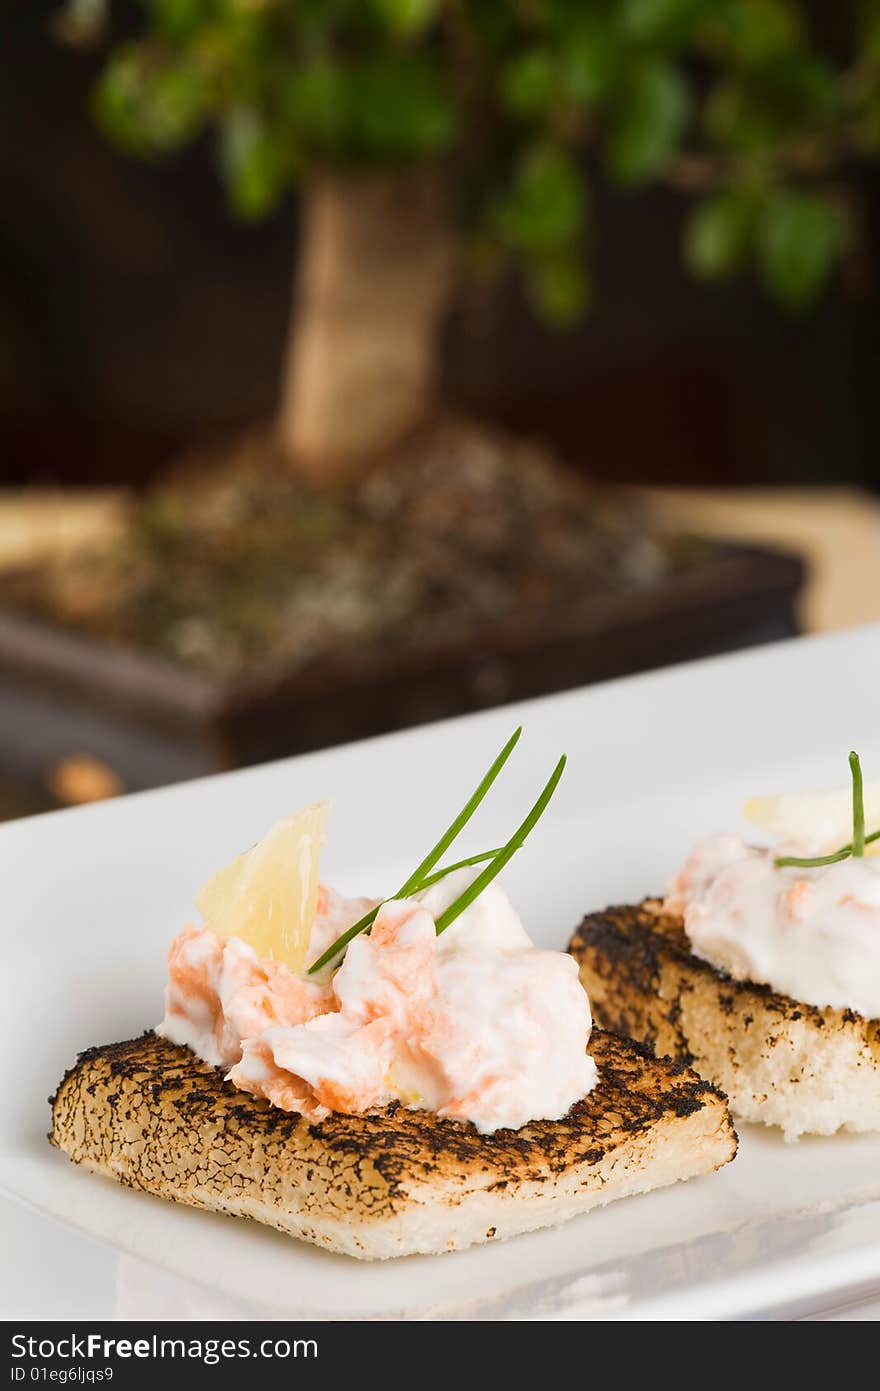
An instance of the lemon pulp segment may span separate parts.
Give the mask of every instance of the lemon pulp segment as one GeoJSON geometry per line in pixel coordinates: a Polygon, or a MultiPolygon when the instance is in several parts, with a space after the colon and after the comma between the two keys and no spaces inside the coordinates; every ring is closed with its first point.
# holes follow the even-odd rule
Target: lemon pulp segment
{"type": "Polygon", "coordinates": [[[329,803],[319,801],[276,823],[258,843],[215,874],[200,890],[195,902],[206,923],[221,938],[237,937],[249,944],[260,957],[281,961],[297,972],[303,965],[315,916],[319,886],[319,860],[329,803]]]}

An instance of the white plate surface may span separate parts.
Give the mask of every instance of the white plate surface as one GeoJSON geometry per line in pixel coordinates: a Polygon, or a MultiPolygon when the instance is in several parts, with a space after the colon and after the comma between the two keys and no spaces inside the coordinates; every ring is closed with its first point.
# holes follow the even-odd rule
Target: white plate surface
{"type": "MultiPolygon", "coordinates": [[[[506,885],[537,942],[562,948],[583,912],[658,890],[697,836],[739,824],[740,805],[750,793],[841,783],[850,747],[860,749],[868,778],[880,776],[876,692],[880,683],[880,628],[873,627],[689,665],[105,804],[18,822],[0,827],[0,881],[3,893],[3,1055],[8,1061],[0,1119],[0,1186],[19,1200],[114,1248],[118,1258],[113,1311],[125,1315],[428,1317],[717,1317],[767,1313],[841,1300],[880,1279],[880,1137],[846,1136],[784,1144],[776,1132],[744,1127],[739,1158],[721,1173],[591,1213],[555,1230],[447,1256],[365,1264],[330,1255],[252,1224],[177,1207],[82,1173],[46,1144],[47,1096],[81,1047],[133,1036],[160,1016],[166,944],[190,915],[193,893],[212,870],[256,839],[273,820],[311,799],[328,796],[335,802],[323,875],[345,891],[381,893],[400,881],[436,836],[516,722],[526,724],[521,745],[467,836],[466,849],[499,843],[564,749],[569,767],[556,798],[528,847],[506,872],[506,885]]],[[[65,1313],[93,1310],[93,1290],[67,1290],[65,1313]]],[[[46,1218],[31,1217],[36,1243],[46,1218]]]]}

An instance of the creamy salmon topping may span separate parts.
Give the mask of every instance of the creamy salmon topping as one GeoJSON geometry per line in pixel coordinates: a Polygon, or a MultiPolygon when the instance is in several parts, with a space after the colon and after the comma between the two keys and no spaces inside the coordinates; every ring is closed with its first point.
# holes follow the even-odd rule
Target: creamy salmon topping
{"type": "MultiPolygon", "coordinates": [[[[473,870],[451,875],[420,896],[383,904],[369,934],[351,941],[341,966],[325,981],[299,976],[276,964],[259,962],[244,943],[220,942],[209,929],[187,929],[172,947],[162,1033],[225,1069],[234,1085],[315,1122],[335,1111],[358,1114],[396,1102],[472,1123],[482,1132],[519,1127],[534,1119],[558,1119],[597,1082],[596,1066],[586,1050],[591,1028],[590,1006],[571,956],[535,948],[501,888],[494,883],[439,937],[434,920],[470,881],[473,870]]],[[[363,900],[347,901],[322,890],[308,960],[315,960],[330,940],[363,913],[363,900]],[[332,913],[333,931],[324,919],[332,913]]]]}
{"type": "Polygon", "coordinates": [[[664,908],[682,918],[693,952],[736,978],[762,983],[807,1004],[851,1009],[868,1018],[880,1018],[880,859],[852,858],[820,866],[779,866],[774,862],[780,853],[805,856],[805,847],[761,848],[750,845],[737,835],[712,835],[698,844],[669,885],[664,908]]]}
{"type": "Polygon", "coordinates": [[[157,1032],[171,1041],[188,1046],[214,1066],[229,1067],[240,1058],[243,1040],[256,1036],[274,1024],[298,1025],[335,1007],[328,987],[297,976],[281,963],[259,960],[250,946],[236,938],[221,940],[208,928],[187,927],[174,941],[170,950],[165,1017],[157,1032]]]}

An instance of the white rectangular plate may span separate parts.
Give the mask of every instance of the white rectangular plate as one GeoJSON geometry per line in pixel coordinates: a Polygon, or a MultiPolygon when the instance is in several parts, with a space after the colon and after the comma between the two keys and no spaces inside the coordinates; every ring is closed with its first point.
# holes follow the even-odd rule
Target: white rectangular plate
{"type": "Polygon", "coordinates": [[[743,1128],[740,1156],[719,1174],[609,1206],[559,1228],[452,1255],[363,1264],[325,1253],[248,1222],[201,1213],[129,1191],[80,1171],[46,1144],[47,1096],[80,1048],[132,1036],[159,1019],[166,944],[192,914],[193,893],[211,871],[259,837],[274,819],[317,797],[335,801],[323,877],[349,892],[389,891],[417,862],[517,721],[526,725],[520,746],[468,836],[467,849],[500,843],[565,749],[570,763],[556,798],[532,840],[506,873],[506,885],[538,943],[563,948],[583,912],[658,891],[695,838],[714,829],[737,828],[746,795],[844,782],[848,749],[860,749],[868,778],[880,776],[876,691],[880,688],[880,629],[874,627],[689,665],[274,764],[2,827],[4,1104],[0,1109],[0,1183],[12,1196],[121,1250],[139,1294],[124,1312],[162,1308],[162,1290],[182,1308],[189,1288],[201,1314],[325,1317],[715,1317],[772,1312],[827,1298],[829,1304],[880,1277],[880,1137],[844,1136],[785,1145],[776,1132],[743,1128]]]}

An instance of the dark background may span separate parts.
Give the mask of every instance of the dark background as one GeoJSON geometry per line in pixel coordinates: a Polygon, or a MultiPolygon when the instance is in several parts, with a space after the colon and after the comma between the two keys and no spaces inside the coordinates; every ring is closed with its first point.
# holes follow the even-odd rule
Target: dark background
{"type": "MultiPolygon", "coordinates": [[[[86,102],[101,55],[69,51],[52,40],[46,22],[53,5],[16,3],[7,11],[0,43],[0,482],[144,481],[182,445],[211,438],[272,412],[289,304],[296,247],[296,208],[291,198],[263,225],[243,225],[228,213],[208,140],[160,164],[140,164],[110,148],[90,121],[86,102]]],[[[880,246],[880,179],[871,174],[857,187],[866,215],[865,241],[844,273],[809,314],[786,317],[747,279],[721,288],[693,283],[681,268],[678,249],[684,200],[659,190],[627,197],[598,192],[593,259],[596,289],[592,315],[575,331],[557,333],[534,325],[513,286],[450,325],[445,367],[450,398],[481,414],[552,439],[569,459],[599,478],[624,481],[719,484],[878,481],[874,432],[880,351],[877,250],[880,246]]]]}

